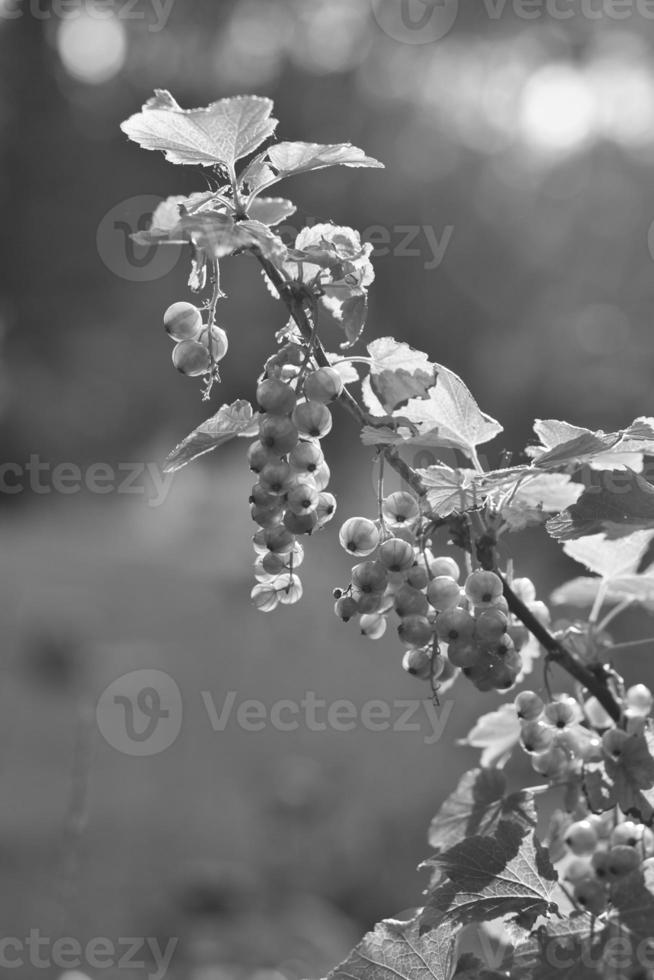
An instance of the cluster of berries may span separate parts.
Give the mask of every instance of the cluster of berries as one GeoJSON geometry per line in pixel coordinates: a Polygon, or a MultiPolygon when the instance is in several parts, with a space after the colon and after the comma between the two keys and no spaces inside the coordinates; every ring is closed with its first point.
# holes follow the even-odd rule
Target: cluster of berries
{"type": "MultiPolygon", "coordinates": [[[[437,556],[419,539],[420,509],[417,498],[406,490],[391,494],[382,500],[379,522],[356,516],[343,523],[339,541],[349,554],[365,559],[353,567],[349,587],[336,591],[335,614],[346,622],[357,616],[362,635],[378,640],[386,632],[389,614],[394,611],[399,617],[398,636],[406,651],[403,661],[404,670],[422,679],[433,681],[459,668],[480,691],[506,690],[514,684],[523,667],[519,652],[528,636],[528,631],[509,614],[500,577],[491,571],[472,571],[461,588],[459,564],[450,556],[437,556]]],[[[524,593],[531,589],[530,605],[536,615],[548,615],[543,603],[536,603],[531,582],[524,580],[524,593]]]]}
{"type": "Polygon", "coordinates": [[[288,344],[267,361],[263,378],[258,385],[256,397],[261,412],[258,439],[249,447],[248,458],[250,469],[258,476],[250,497],[252,519],[260,526],[253,539],[256,554],[255,571],[257,582],[250,595],[259,611],[270,612],[280,603],[293,604],[302,597],[302,584],[295,571],[303,559],[303,550],[297,538],[321,528],[334,516],[337,501],[327,489],[331,475],[319,442],[331,431],[332,418],[328,403],[340,395],[343,384],[338,371],[328,367],[305,371],[306,355],[300,345],[288,344]]]}
{"type": "MultiPolygon", "coordinates": [[[[515,706],[521,725],[521,745],[530,756],[534,770],[552,782],[560,782],[570,774],[579,772],[583,763],[599,761],[606,757],[619,758],[621,746],[629,736],[628,732],[613,727],[613,722],[593,696],[581,704],[570,695],[558,695],[546,705],[534,691],[523,691],[515,698],[515,706]],[[601,735],[596,729],[605,730],[601,735]]],[[[628,690],[625,697],[625,713],[632,730],[648,715],[652,707],[652,695],[644,685],[638,684],[628,690]]]]}
{"type": "Polygon", "coordinates": [[[567,827],[564,838],[569,860],[563,876],[572,885],[574,901],[584,910],[594,915],[599,915],[604,912],[611,897],[611,887],[629,873],[654,862],[654,833],[643,825],[627,819],[619,812],[617,819],[613,810],[600,815],[591,813],[581,819],[574,821],[567,827]]]}
{"type": "Polygon", "coordinates": [[[179,302],[169,306],[164,315],[164,326],[171,339],[176,342],[172,355],[173,364],[178,371],[190,377],[196,377],[209,374],[214,366],[225,357],[228,349],[228,337],[223,329],[214,325],[210,329],[204,324],[201,310],[189,302],[179,302]]]}

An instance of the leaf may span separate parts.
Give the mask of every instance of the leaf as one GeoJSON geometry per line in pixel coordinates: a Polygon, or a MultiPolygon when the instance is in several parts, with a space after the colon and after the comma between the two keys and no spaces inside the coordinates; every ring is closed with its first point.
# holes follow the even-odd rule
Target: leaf
{"type": "Polygon", "coordinates": [[[557,420],[537,420],[533,428],[540,439],[540,445],[527,447],[526,452],[539,468],[554,469],[575,469],[583,463],[597,470],[628,468],[641,473],[643,466],[643,454],[654,452],[654,440],[652,436],[652,419],[641,418],[634,421],[628,429],[612,433],[606,433],[601,430],[595,432],[557,420]]]}
{"type": "Polygon", "coordinates": [[[204,108],[183,110],[168,92],[157,90],[154,99],[146,103],[141,112],[132,116],[121,125],[122,132],[145,149],[162,151],[168,161],[174,164],[210,166],[221,164],[231,168],[237,160],[251,153],[274,132],[278,121],[270,117],[274,105],[270,99],[253,96],[239,96],[217,101],[204,108]]]}
{"type": "Polygon", "coordinates": [[[590,535],[565,544],[562,549],[567,555],[585,566],[590,571],[608,580],[620,575],[636,572],[645,553],[654,535],[654,531],[638,531],[619,539],[608,539],[605,534],[590,535]]]}
{"type": "Polygon", "coordinates": [[[355,366],[349,360],[343,359],[343,355],[339,352],[326,352],[326,356],[330,363],[339,374],[342,380],[345,385],[355,383],[361,379],[355,366]]]}
{"type": "Polygon", "coordinates": [[[654,735],[650,733],[633,732],[625,741],[618,761],[605,755],[604,761],[587,765],[584,772],[583,785],[589,806],[595,812],[603,812],[618,804],[624,813],[648,825],[654,824],[654,759],[651,752],[654,747],[654,735]]]}
{"type": "Polygon", "coordinates": [[[289,176],[338,165],[353,167],[383,168],[384,164],[373,158],[366,156],[363,150],[348,143],[325,145],[301,142],[280,142],[270,147],[264,154],[265,162],[271,165],[276,173],[277,180],[281,180],[289,176]]]}
{"type": "Polygon", "coordinates": [[[433,863],[441,867],[449,880],[443,881],[430,891],[422,916],[423,929],[447,924],[462,925],[504,917],[512,913],[517,913],[517,923],[523,928],[531,928],[538,917],[557,910],[551,898],[558,878],[546,852],[533,833],[527,831],[524,824],[512,819],[500,821],[494,836],[472,836],[433,858],[433,863]]]}
{"type": "Polygon", "coordinates": [[[353,346],[359,338],[365,326],[368,309],[368,298],[366,289],[355,287],[346,290],[340,289],[337,294],[329,287],[325,287],[323,296],[320,301],[320,307],[327,312],[332,321],[345,333],[347,340],[340,344],[341,349],[347,349],[353,346]]]}
{"type": "Polygon", "coordinates": [[[206,258],[219,259],[242,249],[256,248],[269,258],[282,259],[285,254],[285,248],[281,240],[263,223],[252,220],[235,221],[232,215],[223,212],[211,211],[200,211],[193,214],[183,214],[179,216],[177,224],[165,232],[161,228],[138,232],[131,237],[141,245],[168,243],[192,243],[206,258]]]}
{"type": "Polygon", "coordinates": [[[254,415],[250,403],[240,399],[229,405],[223,405],[217,413],[197,428],[179,444],[167,458],[164,472],[175,472],[200,456],[214,450],[234,437],[252,437],[258,433],[259,419],[254,415]]]}
{"type": "Polygon", "coordinates": [[[576,503],[547,522],[547,531],[558,540],[571,540],[603,532],[612,538],[630,535],[636,530],[654,528],[654,486],[632,471],[613,471],[604,472],[600,485],[587,488],[576,503]]]}
{"type": "Polygon", "coordinates": [[[482,498],[474,492],[474,480],[475,470],[453,469],[445,465],[434,465],[424,469],[416,469],[416,473],[420,478],[426,491],[426,499],[433,514],[442,518],[458,512],[462,512],[475,506],[482,498]]]}
{"type": "Polygon", "coordinates": [[[414,397],[424,397],[428,391],[436,382],[436,373],[434,365],[430,364],[428,355],[390,337],[384,337],[370,343],[367,348],[371,358],[370,375],[371,388],[380,404],[379,414],[389,414],[399,405],[414,397]]]}
{"type": "Polygon", "coordinates": [[[502,819],[509,816],[524,823],[528,827],[535,828],[537,820],[534,798],[539,789],[528,789],[506,795],[506,778],[502,770],[478,768],[465,773],[455,790],[444,802],[431,822],[428,838],[430,846],[440,851],[447,849],[473,835],[485,836],[494,833],[502,819]]]}
{"type": "Polygon", "coordinates": [[[521,530],[531,525],[543,523],[547,513],[557,513],[576,502],[584,490],[580,484],[571,482],[568,474],[550,473],[536,473],[519,479],[515,490],[507,490],[504,494],[491,496],[489,502],[501,515],[509,529],[513,531],[521,530]]]}
{"type": "Polygon", "coordinates": [[[608,980],[601,965],[603,941],[602,929],[596,926],[591,933],[591,920],[587,914],[577,913],[566,918],[540,927],[532,936],[516,948],[512,957],[511,980],[608,980]]]}
{"type": "Polygon", "coordinates": [[[368,933],[345,961],[328,974],[327,980],[451,980],[455,968],[457,949],[455,930],[448,925],[424,935],[420,935],[418,921],[405,922],[387,920],[377,924],[373,931],[368,933]]]}
{"type": "Polygon", "coordinates": [[[251,204],[248,209],[248,214],[250,218],[258,221],[267,226],[273,226],[296,212],[297,208],[291,201],[280,198],[257,198],[251,204]]]}
{"type": "Polygon", "coordinates": [[[503,766],[508,759],[514,746],[519,740],[521,728],[514,705],[509,703],[501,705],[496,711],[481,716],[466,738],[459,741],[459,744],[483,749],[480,762],[483,767],[495,765],[499,767],[503,766]]]}

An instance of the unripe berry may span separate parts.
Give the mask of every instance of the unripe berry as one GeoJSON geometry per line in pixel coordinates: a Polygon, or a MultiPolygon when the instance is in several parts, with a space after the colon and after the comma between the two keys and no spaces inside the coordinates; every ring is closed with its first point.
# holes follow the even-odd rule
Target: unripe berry
{"type": "Polygon", "coordinates": [[[638,684],[629,688],[626,693],[626,698],[628,710],[635,715],[646,716],[651,712],[653,701],[653,697],[650,689],[643,684],[638,684]]]}
{"type": "Polygon", "coordinates": [[[523,723],[521,731],[521,742],[525,750],[529,753],[539,753],[546,750],[552,746],[554,741],[554,730],[548,725],[539,720],[534,720],[523,723]]]}
{"type": "Polygon", "coordinates": [[[272,612],[277,606],[279,602],[279,597],[275,588],[271,583],[261,583],[253,587],[251,594],[251,598],[256,608],[262,612],[272,612]]]}
{"type": "Polygon", "coordinates": [[[386,523],[390,526],[410,524],[418,518],[420,512],[418,502],[415,496],[407,491],[398,491],[386,497],[382,502],[382,515],[386,523]]]}
{"type": "MultiPolygon", "coordinates": [[[[306,482],[293,486],[287,493],[286,501],[288,509],[297,515],[305,515],[316,511],[319,503],[319,495],[315,487],[306,482]]],[[[316,524],[318,519],[316,515],[316,524]]]]}
{"type": "Polygon", "coordinates": [[[318,443],[306,440],[298,443],[289,455],[288,461],[293,470],[299,473],[305,473],[313,474],[324,461],[324,455],[318,443]]]}
{"type": "Polygon", "coordinates": [[[575,885],[573,895],[576,902],[588,912],[595,916],[602,914],[606,908],[607,898],[605,890],[601,882],[596,879],[589,877],[575,885]]]}
{"type": "Polygon", "coordinates": [[[456,640],[449,643],[447,649],[447,657],[454,666],[462,668],[469,668],[475,666],[479,661],[481,656],[481,652],[474,640],[456,640]]]}
{"type": "Polygon", "coordinates": [[[463,609],[455,608],[440,613],[436,621],[436,630],[438,637],[448,643],[458,640],[471,640],[475,634],[475,622],[472,616],[463,609]]]}
{"type": "Polygon", "coordinates": [[[598,841],[597,835],[593,827],[589,821],[585,820],[580,820],[573,823],[568,829],[565,838],[565,842],[567,846],[574,854],[579,856],[592,853],[596,848],[598,841]]]}
{"type": "Polygon", "coordinates": [[[355,566],[352,570],[352,585],[363,593],[379,594],[383,593],[387,584],[388,574],[386,569],[382,563],[378,561],[365,561],[355,566]]]}
{"type": "Polygon", "coordinates": [[[502,596],[503,588],[501,579],[493,572],[478,570],[470,574],[467,579],[465,585],[465,591],[471,602],[475,605],[488,604],[493,602],[502,596]]]}
{"type": "Polygon", "coordinates": [[[431,581],[427,588],[427,596],[431,605],[439,612],[456,607],[459,601],[461,594],[460,587],[454,579],[448,576],[438,576],[431,581]]]}
{"type": "Polygon", "coordinates": [[[417,615],[411,615],[404,618],[398,627],[398,634],[402,643],[409,647],[422,647],[429,643],[433,636],[433,629],[432,625],[426,617],[417,615]]]}
{"type": "Polygon", "coordinates": [[[319,526],[322,527],[331,520],[335,515],[337,504],[336,498],[330,493],[324,491],[319,493],[316,511],[319,526]]]}
{"type": "Polygon", "coordinates": [[[173,366],[181,373],[191,377],[199,376],[207,373],[210,368],[210,358],[206,347],[194,340],[187,340],[177,343],[172,353],[173,366]]]}
{"type": "Polygon", "coordinates": [[[226,331],[215,325],[211,329],[211,336],[210,340],[208,327],[202,330],[197,340],[204,346],[215,361],[220,361],[226,356],[229,346],[229,340],[226,331]]]}
{"type": "Polygon", "coordinates": [[[503,637],[506,632],[508,625],[508,619],[499,609],[491,608],[482,612],[476,619],[476,633],[480,641],[491,644],[496,643],[503,637]]]}
{"type": "Polygon", "coordinates": [[[541,716],[544,706],[542,699],[534,691],[524,691],[518,694],[514,702],[518,717],[522,721],[530,721],[535,720],[541,716]]]}
{"type": "Polygon", "coordinates": [[[424,680],[429,680],[431,676],[432,665],[430,653],[424,649],[410,649],[405,654],[402,661],[402,667],[407,673],[424,680]]]}
{"type": "Polygon", "coordinates": [[[283,518],[284,526],[295,535],[311,534],[317,528],[318,524],[318,519],[315,511],[299,515],[291,510],[287,510],[283,518]]]}
{"type": "Polygon", "coordinates": [[[307,401],[296,406],[293,412],[293,421],[299,432],[310,437],[322,439],[332,430],[332,416],[330,411],[322,402],[312,401],[307,401]]]}
{"type": "Polygon", "coordinates": [[[259,439],[266,448],[280,456],[285,455],[293,449],[298,441],[298,430],[291,420],[285,417],[272,415],[264,415],[260,421],[259,428],[259,439]]]}
{"type": "Polygon", "coordinates": [[[401,572],[410,569],[413,565],[415,558],[414,550],[413,546],[399,538],[392,537],[382,543],[379,550],[379,560],[392,572],[401,572]]]}
{"type": "Polygon", "coordinates": [[[620,878],[639,867],[642,861],[641,856],[634,847],[626,845],[616,845],[611,847],[608,852],[608,869],[610,878],[615,879],[620,878]]]}
{"type": "Polygon", "coordinates": [[[250,445],[247,456],[250,469],[257,474],[261,472],[265,465],[270,462],[279,460],[279,457],[271,454],[270,450],[266,447],[258,440],[257,440],[250,445]]]}
{"type": "Polygon", "coordinates": [[[261,382],[257,388],[256,397],[258,404],[263,411],[273,415],[290,415],[296,405],[296,395],[292,388],[279,379],[271,378],[261,382]]]}
{"type": "Polygon", "coordinates": [[[342,526],[339,533],[339,539],[343,548],[351,554],[364,557],[375,551],[379,543],[379,531],[373,522],[363,517],[355,517],[347,520],[342,526]]]}
{"type": "Polygon", "coordinates": [[[275,528],[266,529],[264,536],[267,548],[272,552],[279,554],[286,554],[292,551],[295,544],[295,536],[288,528],[281,524],[275,528]]]}
{"type": "Polygon", "coordinates": [[[448,556],[440,556],[429,560],[429,568],[430,572],[433,577],[444,576],[446,575],[458,582],[461,574],[459,565],[454,559],[448,556]]]}
{"type": "Polygon", "coordinates": [[[279,460],[265,465],[259,474],[259,485],[272,494],[279,495],[286,493],[290,483],[292,474],[289,466],[286,462],[279,460]]]}
{"type": "Polygon", "coordinates": [[[167,332],[172,339],[177,341],[194,340],[198,338],[203,325],[201,312],[198,308],[187,302],[180,302],[170,305],[164,315],[164,325],[167,332]]]}
{"type": "Polygon", "coordinates": [[[397,613],[401,618],[412,615],[426,616],[429,610],[429,605],[426,596],[421,592],[405,584],[401,586],[395,594],[394,605],[397,613]]]}
{"type": "Polygon", "coordinates": [[[426,588],[430,581],[427,571],[422,563],[419,563],[412,566],[406,574],[406,580],[407,584],[418,590],[422,590],[426,588]]]}
{"type": "Polygon", "coordinates": [[[334,610],[336,615],[345,622],[347,622],[357,614],[358,608],[356,601],[350,596],[341,596],[335,603],[334,610]]]}
{"type": "Polygon", "coordinates": [[[387,628],[387,620],[385,616],[377,614],[367,614],[361,616],[359,625],[361,634],[371,639],[375,640],[381,638],[384,634],[387,628]]]}
{"type": "Polygon", "coordinates": [[[304,381],[304,392],[306,399],[327,404],[339,396],[343,389],[343,382],[340,374],[336,369],[329,367],[323,367],[309,374],[304,381]]]}

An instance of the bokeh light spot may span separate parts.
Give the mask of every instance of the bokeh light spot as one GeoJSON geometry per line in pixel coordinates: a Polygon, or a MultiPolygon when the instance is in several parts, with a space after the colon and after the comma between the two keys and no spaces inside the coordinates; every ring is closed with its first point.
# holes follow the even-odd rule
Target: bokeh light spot
{"type": "Polygon", "coordinates": [[[115,16],[99,18],[91,8],[78,11],[76,16],[62,20],[57,33],[57,47],[62,62],[67,72],[73,77],[88,84],[101,84],[108,81],[120,72],[124,65],[127,52],[127,40],[124,24],[115,16]]]}

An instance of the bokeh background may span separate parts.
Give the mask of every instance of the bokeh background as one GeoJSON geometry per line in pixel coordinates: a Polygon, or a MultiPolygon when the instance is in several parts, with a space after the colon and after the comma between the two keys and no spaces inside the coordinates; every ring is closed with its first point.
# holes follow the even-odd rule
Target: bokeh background
{"type": "MultiPolygon", "coordinates": [[[[168,88],[187,108],[240,92],[274,97],[281,138],[328,142],[350,140],[386,163],[386,171],[326,170],[281,188],[299,204],[295,224],[331,219],[388,239],[377,255],[368,337],[396,334],[462,374],[485,410],[506,425],[486,456],[496,466],[503,447],[520,453],[536,416],[610,429],[653,411],[654,25],[645,4],[572,3],[553,8],[508,3],[426,4],[417,0],[185,0],[100,3],[0,0],[0,174],[3,202],[0,308],[0,421],[5,480],[0,499],[1,628],[0,757],[2,761],[0,930],[4,936],[140,937],[180,938],[169,977],[209,980],[241,975],[321,976],[375,920],[419,903],[428,818],[477,754],[452,743],[499,700],[455,687],[444,738],[431,746],[424,714],[416,731],[244,731],[233,721],[213,732],[201,692],[210,692],[219,710],[228,692],[272,704],[280,698],[404,699],[428,696],[402,669],[392,637],[371,645],[332,617],[331,589],[348,578],[333,530],[308,544],[302,604],[265,618],[250,608],[251,549],[247,499],[251,480],[240,444],[191,467],[162,488],[143,476],[128,493],[54,492],[52,467],[149,464],[157,474],[168,450],[208,414],[197,384],[174,373],[160,315],[171,301],[188,298],[186,257],[136,254],[127,240],[163,196],[205,189],[200,169],[175,167],[127,142],[118,127],[157,88],[168,88]],[[166,671],[180,689],[185,719],[173,746],[148,758],[121,752],[98,732],[93,707],[107,684],[140,668],[166,671]]],[[[253,396],[256,376],[284,319],[251,261],[226,261],[222,323],[230,333],[231,350],[214,404],[253,396]]],[[[326,445],[342,516],[375,507],[369,459],[344,415],[326,445]]],[[[574,567],[539,533],[516,540],[518,570],[536,579],[542,597],[574,567]]],[[[623,666],[627,679],[647,679],[647,661],[633,654],[623,666]]],[[[1,975],[57,977],[61,970],[26,965],[1,975]]],[[[113,965],[100,975],[132,979],[152,970],[113,965]]],[[[631,621],[632,635],[648,635],[645,619],[631,621]]],[[[512,778],[530,778],[518,762],[512,778]]]]}

